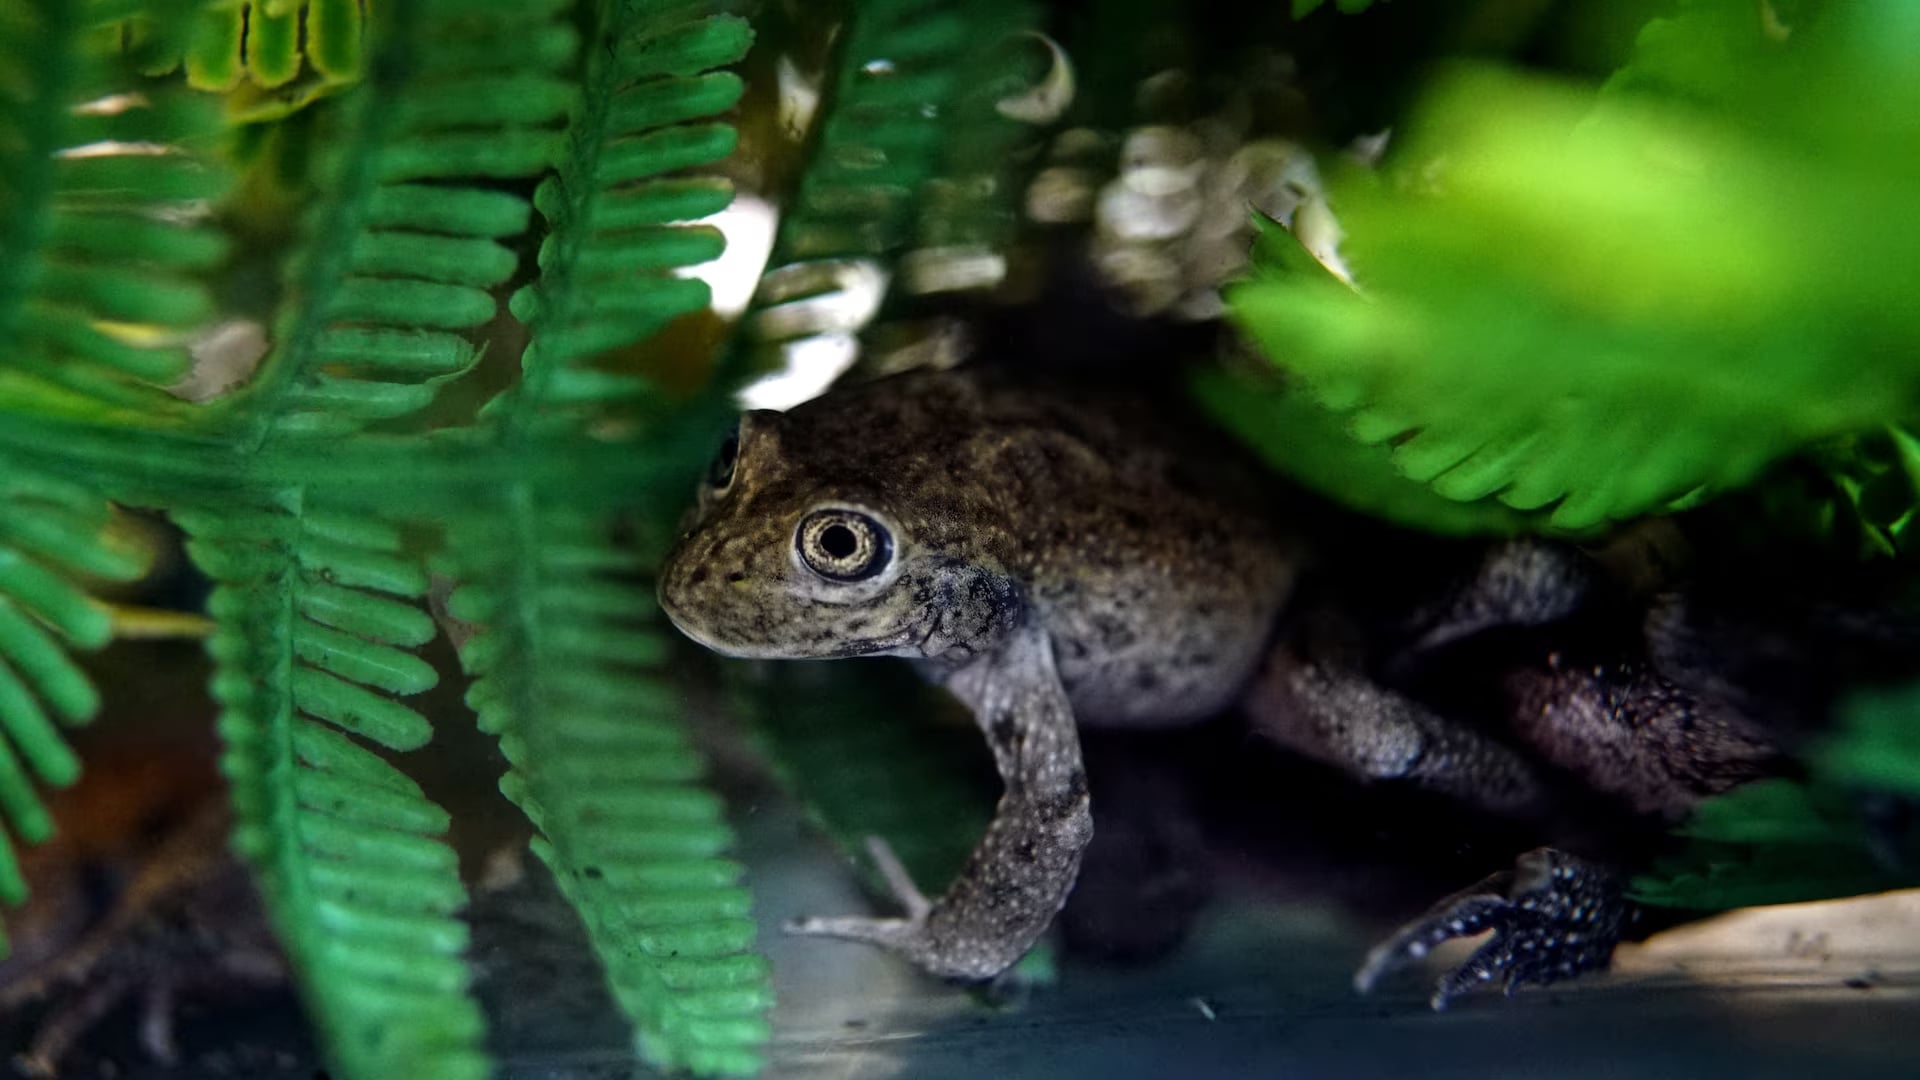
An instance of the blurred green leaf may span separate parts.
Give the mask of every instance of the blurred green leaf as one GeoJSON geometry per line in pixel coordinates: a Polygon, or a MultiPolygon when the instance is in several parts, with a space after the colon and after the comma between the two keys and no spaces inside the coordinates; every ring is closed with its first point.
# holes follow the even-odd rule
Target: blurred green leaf
{"type": "Polygon", "coordinates": [[[1874,820],[1875,807],[1910,805],[1920,797],[1920,682],[1903,687],[1859,692],[1841,707],[1839,730],[1808,754],[1809,776],[1804,780],[1777,779],[1749,784],[1702,803],[1681,832],[1689,844],[1634,881],[1634,892],[1642,901],[1660,906],[1712,909],[1828,898],[1920,884],[1920,836],[1894,822],[1874,820]]]}
{"type": "Polygon", "coordinates": [[[1271,465],[1318,492],[1357,511],[1398,524],[1454,535],[1510,535],[1537,529],[1542,515],[1528,515],[1491,498],[1465,502],[1447,499],[1428,486],[1407,478],[1393,463],[1391,446],[1362,444],[1349,432],[1347,418],[1318,404],[1308,394],[1272,378],[1252,379],[1203,369],[1197,377],[1193,390],[1215,417],[1249,443],[1271,465]]]}
{"type": "MultiPolygon", "coordinates": [[[[1862,4],[1779,41],[1779,30],[1719,3],[1697,5],[1644,33],[1634,63],[1603,95],[1491,69],[1459,70],[1440,80],[1411,121],[1390,183],[1362,173],[1335,180],[1331,195],[1360,292],[1336,288],[1262,244],[1265,271],[1228,294],[1234,318],[1324,407],[1347,415],[1355,439],[1383,450],[1398,471],[1444,498],[1472,504],[1492,497],[1520,511],[1546,511],[1550,529],[1576,532],[1745,483],[1770,462],[1808,443],[1911,419],[1920,395],[1920,318],[1905,300],[1920,283],[1913,260],[1920,224],[1905,208],[1920,166],[1920,82],[1893,66],[1871,26],[1899,33],[1914,22],[1897,4],[1862,4]]],[[[1313,477],[1315,485],[1375,486],[1371,459],[1354,454],[1354,474],[1313,477]]]]}

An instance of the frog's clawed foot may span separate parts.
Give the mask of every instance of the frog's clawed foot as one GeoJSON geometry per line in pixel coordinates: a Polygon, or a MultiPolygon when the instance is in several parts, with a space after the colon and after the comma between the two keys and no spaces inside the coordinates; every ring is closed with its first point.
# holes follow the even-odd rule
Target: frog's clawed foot
{"type": "Polygon", "coordinates": [[[947,971],[940,958],[949,951],[928,926],[928,918],[934,906],[919,889],[904,866],[883,838],[871,835],[866,842],[869,853],[894,897],[907,912],[904,918],[878,918],[858,916],[809,917],[790,920],[783,929],[790,934],[833,938],[868,943],[898,954],[931,973],[961,977],[984,977],[963,971],[947,971]]]}
{"type": "Polygon", "coordinates": [[[1508,995],[1525,983],[1543,985],[1606,968],[1631,912],[1621,878],[1609,869],[1553,849],[1540,848],[1521,856],[1512,871],[1502,872],[1444,900],[1373,949],[1355,977],[1356,989],[1365,994],[1387,973],[1418,960],[1445,941],[1493,932],[1467,960],[1441,977],[1430,1000],[1434,1010],[1444,1009],[1451,998],[1487,983],[1502,981],[1508,995]]]}

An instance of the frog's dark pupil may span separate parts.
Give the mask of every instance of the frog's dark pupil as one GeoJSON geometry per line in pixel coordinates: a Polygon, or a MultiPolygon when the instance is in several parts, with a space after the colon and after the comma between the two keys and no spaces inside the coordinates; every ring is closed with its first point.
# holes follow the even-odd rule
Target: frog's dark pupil
{"type": "Polygon", "coordinates": [[[834,559],[845,559],[854,554],[858,547],[858,539],[850,528],[844,525],[834,524],[823,530],[819,539],[820,546],[825,553],[834,559]]]}
{"type": "Polygon", "coordinates": [[[728,435],[721,445],[711,465],[709,473],[709,483],[715,487],[725,487],[732,479],[739,444],[737,432],[728,435]]]}

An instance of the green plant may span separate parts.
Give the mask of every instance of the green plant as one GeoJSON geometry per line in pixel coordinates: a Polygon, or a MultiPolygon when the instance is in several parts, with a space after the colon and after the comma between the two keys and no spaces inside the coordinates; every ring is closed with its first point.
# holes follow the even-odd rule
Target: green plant
{"type": "MultiPolygon", "coordinates": [[[[216,586],[207,606],[237,850],[250,862],[328,1055],[345,1076],[485,1076],[484,1019],[468,990],[466,892],[445,836],[450,819],[397,764],[432,738],[430,721],[403,701],[440,677],[418,654],[439,632],[423,605],[431,567],[458,583],[448,599],[472,706],[511,764],[500,786],[536,826],[535,850],[578,912],[646,1062],[706,1074],[755,1072],[771,997],[721,801],[709,791],[664,666],[672,643],[653,604],[649,575],[743,365],[689,401],[607,357],[708,306],[708,286],[681,271],[722,253],[723,236],[696,220],[728,207],[740,62],[754,32],[721,2],[462,0],[221,4],[8,0],[0,9],[0,116],[0,337],[0,597],[0,806],[18,838],[43,840],[52,826],[32,783],[70,784],[79,766],[54,725],[89,719],[99,700],[65,650],[104,645],[111,623],[85,583],[137,576],[144,561],[114,527],[113,504],[162,510],[187,533],[187,553],[216,586]],[[279,267],[265,357],[237,390],[197,403],[167,391],[198,367],[231,363],[208,330],[226,311],[214,298],[246,259],[279,267]],[[260,239],[260,198],[299,208],[297,228],[260,239]]],[[[873,3],[854,12],[840,107],[783,235],[782,260],[861,256],[886,265],[959,213],[926,208],[942,177],[978,168],[1006,124],[992,116],[1000,40],[937,5],[873,3]],[[983,139],[950,154],[932,117],[951,105],[983,139]],[[889,166],[876,174],[835,151],[847,139],[870,139],[889,166]],[[897,200],[883,229],[865,230],[860,190],[897,200]]],[[[0,899],[18,903],[25,888],[9,850],[0,846],[0,899]]],[[[1012,30],[1031,12],[1003,4],[989,24],[1012,30]]]]}
{"type": "MultiPolygon", "coordinates": [[[[220,102],[132,70],[164,71],[166,48],[122,53],[114,45],[190,38],[189,71],[199,81],[211,26],[232,43],[241,8],[143,11],[125,32],[125,7],[47,1],[4,8],[9,140],[0,323],[13,347],[0,370],[7,572],[0,649],[62,719],[85,718],[95,701],[42,625],[85,647],[103,642],[105,615],[53,574],[57,568],[124,578],[139,567],[100,538],[108,500],[165,509],[187,531],[189,555],[218,584],[208,606],[238,848],[252,864],[317,1026],[341,1071],[354,1076],[486,1074],[482,1017],[467,992],[465,901],[442,811],[378,751],[416,750],[430,739],[428,720],[398,700],[437,681],[414,651],[437,632],[418,602],[429,582],[422,554],[436,548],[463,580],[452,607],[486,627],[464,647],[476,708],[514,761],[506,786],[540,826],[540,847],[588,924],[647,1058],[711,1073],[754,1070],[768,996],[735,866],[719,857],[731,838],[665,698],[649,592],[611,531],[617,513],[649,515],[691,468],[638,377],[594,371],[587,361],[706,304],[706,286],[671,274],[718,251],[713,230],[671,224],[726,205],[727,182],[700,174],[731,152],[739,78],[725,72],[752,40],[743,21],[698,5],[594,4],[573,19],[567,5],[461,0],[376,6],[366,76],[325,113],[265,359],[243,390],[201,405],[164,391],[189,369],[191,334],[216,314],[207,285],[229,249],[215,214],[229,183],[220,102]],[[441,387],[471,372],[525,237],[539,237],[538,269],[507,305],[528,329],[520,378],[476,416],[423,422],[441,387]],[[629,767],[622,784],[573,789],[586,754],[629,767]],[[645,433],[622,443],[593,438],[589,426],[618,412],[645,433]],[[517,180],[543,178],[530,201],[517,180]]],[[[306,61],[335,82],[352,77],[359,33],[355,6],[319,2],[306,10],[306,61]]],[[[0,682],[8,734],[47,783],[69,782],[75,769],[33,699],[0,682]]],[[[300,58],[267,50],[296,8],[254,4],[247,14],[249,70],[300,58]]],[[[0,771],[16,832],[31,841],[47,830],[18,769],[0,771]]]]}
{"type": "MultiPolygon", "coordinates": [[[[1746,484],[1783,455],[1822,440],[1910,419],[1920,397],[1919,324],[1908,314],[1913,236],[1899,205],[1918,163],[1904,139],[1919,97],[1883,42],[1901,35],[1906,8],[1875,3],[1834,11],[1775,40],[1750,5],[1702,2],[1646,27],[1635,55],[1602,92],[1478,68],[1443,77],[1406,125],[1394,164],[1382,175],[1350,169],[1331,189],[1358,290],[1268,240],[1261,270],[1232,294],[1234,317],[1360,445],[1379,447],[1382,464],[1461,508],[1410,509],[1399,516],[1422,526],[1479,514],[1486,528],[1511,527],[1517,509],[1552,531],[1579,533],[1746,484]]],[[[1241,426],[1276,455],[1289,455],[1256,409],[1240,412],[1241,426]]],[[[1359,491],[1373,492],[1396,481],[1354,464],[1359,491]]],[[[1344,488],[1344,473],[1315,478],[1326,489],[1344,488]]]]}

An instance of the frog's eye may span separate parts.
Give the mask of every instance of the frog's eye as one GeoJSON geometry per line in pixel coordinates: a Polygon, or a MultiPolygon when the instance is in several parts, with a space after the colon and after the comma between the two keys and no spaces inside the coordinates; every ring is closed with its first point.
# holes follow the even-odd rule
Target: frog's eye
{"type": "Polygon", "coordinates": [[[735,427],[724,439],[709,467],[707,477],[708,484],[716,490],[723,490],[729,486],[733,480],[740,442],[740,428],[737,423],[735,427]]]}
{"type": "Polygon", "coordinates": [[[869,515],[846,509],[815,510],[803,518],[796,533],[798,554],[809,569],[826,579],[841,582],[853,582],[873,577],[885,569],[893,557],[893,540],[887,529],[869,515]]]}

